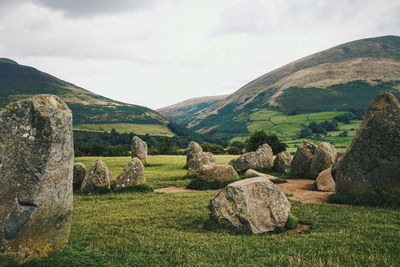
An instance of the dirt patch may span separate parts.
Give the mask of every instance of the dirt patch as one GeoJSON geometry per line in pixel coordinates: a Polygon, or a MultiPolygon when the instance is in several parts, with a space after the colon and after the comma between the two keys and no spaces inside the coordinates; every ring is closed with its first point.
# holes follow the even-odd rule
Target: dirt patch
{"type": "Polygon", "coordinates": [[[322,192],[316,190],[314,184],[314,180],[300,179],[287,179],[288,183],[277,184],[278,187],[285,193],[289,195],[294,195],[288,197],[289,199],[301,202],[302,203],[323,203],[327,202],[328,196],[333,192],[322,192]]]}
{"type": "Polygon", "coordinates": [[[164,188],[156,189],[153,191],[160,193],[169,193],[186,192],[196,192],[196,190],[187,189],[186,187],[167,187],[169,188],[164,188]]]}
{"type": "Polygon", "coordinates": [[[310,229],[312,225],[306,224],[298,224],[296,228],[294,229],[292,229],[285,232],[288,232],[299,233],[304,231],[310,229]]]}

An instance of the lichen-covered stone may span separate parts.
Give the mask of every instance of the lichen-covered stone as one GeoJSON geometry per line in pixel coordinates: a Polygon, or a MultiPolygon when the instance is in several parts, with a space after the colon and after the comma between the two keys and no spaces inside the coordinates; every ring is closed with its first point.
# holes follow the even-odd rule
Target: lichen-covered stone
{"type": "Polygon", "coordinates": [[[197,175],[196,174],[196,179],[203,180],[210,182],[221,181],[229,181],[236,180],[240,178],[238,174],[231,165],[206,164],[206,165],[201,166],[201,167],[197,175]]]}
{"type": "Polygon", "coordinates": [[[131,150],[131,154],[132,158],[137,157],[145,166],[148,162],[147,161],[147,156],[148,150],[147,143],[138,137],[136,136],[135,135],[132,139],[131,150]]]}
{"type": "Polygon", "coordinates": [[[217,162],[213,154],[209,152],[203,152],[201,146],[195,142],[191,141],[193,142],[190,142],[187,150],[187,162],[186,164],[188,171],[187,170],[188,175],[197,175],[203,165],[210,164],[217,164],[217,162]]]}
{"type": "Polygon", "coordinates": [[[311,169],[310,173],[316,176],[321,172],[329,168],[334,164],[337,154],[337,152],[334,146],[329,143],[325,142],[322,142],[318,147],[315,152],[315,155],[312,161],[311,165],[311,169]]]}
{"type": "Polygon", "coordinates": [[[100,159],[96,159],[90,166],[86,176],[83,181],[81,186],[81,190],[90,191],[95,190],[98,188],[110,188],[110,182],[112,175],[112,174],[108,169],[105,163],[100,159]]]}
{"type": "Polygon", "coordinates": [[[287,220],[290,210],[290,204],[285,195],[280,189],[267,179],[260,177],[256,177],[235,182],[230,184],[221,190],[209,203],[210,217],[221,223],[256,234],[272,231],[278,226],[284,226],[287,220]]]}
{"type": "Polygon", "coordinates": [[[247,178],[262,177],[270,180],[274,180],[278,179],[277,177],[263,173],[257,171],[252,169],[248,169],[243,175],[246,179],[247,178]]]}
{"type": "Polygon", "coordinates": [[[279,153],[275,156],[273,167],[274,171],[281,173],[288,174],[291,170],[291,165],[293,157],[290,153],[286,151],[283,151],[279,153]]]}
{"type": "Polygon", "coordinates": [[[34,258],[45,257],[50,253],[64,248],[68,241],[70,231],[73,200],[72,186],[73,176],[73,164],[72,113],[68,107],[60,98],[50,95],[40,95],[29,99],[8,104],[0,113],[0,263],[10,264],[21,263],[34,258]]]}
{"type": "Polygon", "coordinates": [[[383,194],[400,195],[400,104],[397,98],[391,94],[383,94],[376,97],[373,102],[368,108],[357,133],[353,140],[351,145],[341,159],[337,161],[332,169],[332,175],[336,183],[336,192],[342,194],[383,194]]]}
{"type": "Polygon", "coordinates": [[[328,168],[320,173],[315,181],[315,185],[319,191],[331,192],[335,192],[335,182],[333,179],[331,172],[331,168],[328,168]]]}
{"type": "Polygon", "coordinates": [[[123,188],[127,188],[127,187],[140,185],[146,183],[146,179],[144,175],[144,166],[142,162],[137,158],[135,157],[136,158],[132,158],[124,168],[122,172],[117,178],[113,186],[113,190],[118,190],[123,188]]]}
{"type": "Polygon", "coordinates": [[[81,186],[82,183],[86,175],[86,167],[83,163],[77,162],[74,164],[73,175],[73,190],[80,190],[81,186]]]}
{"type": "Polygon", "coordinates": [[[305,175],[307,175],[311,173],[311,167],[312,161],[315,155],[315,152],[317,148],[317,145],[307,140],[304,140],[299,146],[293,158],[291,166],[291,172],[298,174],[305,175]]]}
{"type": "Polygon", "coordinates": [[[270,169],[273,165],[273,153],[271,148],[268,144],[264,144],[260,146],[255,152],[249,152],[242,155],[237,158],[230,161],[229,164],[233,166],[236,171],[241,172],[245,171],[249,169],[270,169]]]}

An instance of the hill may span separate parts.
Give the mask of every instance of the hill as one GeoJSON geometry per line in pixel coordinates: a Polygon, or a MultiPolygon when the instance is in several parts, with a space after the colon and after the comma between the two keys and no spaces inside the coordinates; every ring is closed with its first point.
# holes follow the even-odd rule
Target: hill
{"type": "MultiPolygon", "coordinates": [[[[182,120],[185,126],[204,134],[216,137],[225,137],[229,139],[233,137],[246,136],[252,131],[261,129],[282,134],[291,139],[296,138],[298,131],[307,124],[301,122],[296,125],[296,131],[293,131],[292,123],[296,123],[296,119],[292,121],[291,115],[316,114],[323,112],[345,112],[351,110],[362,110],[366,108],[375,95],[384,92],[391,92],[398,96],[400,95],[400,36],[384,36],[380,37],[359,40],[343,44],[303,58],[268,73],[250,82],[232,94],[210,106],[191,115],[188,120],[182,120]],[[279,125],[278,129],[274,129],[275,125],[279,125]]],[[[339,114],[331,114],[335,116],[326,119],[331,119],[339,114]]]]}
{"type": "Polygon", "coordinates": [[[18,64],[17,62],[4,58],[0,58],[0,109],[4,107],[8,103],[38,94],[54,94],[59,96],[66,102],[73,112],[74,129],[87,131],[110,132],[113,127],[120,132],[133,132],[139,134],[174,136],[176,134],[168,127],[169,121],[159,113],[146,107],[123,103],[95,94],[89,91],[31,67],[18,64]]]}

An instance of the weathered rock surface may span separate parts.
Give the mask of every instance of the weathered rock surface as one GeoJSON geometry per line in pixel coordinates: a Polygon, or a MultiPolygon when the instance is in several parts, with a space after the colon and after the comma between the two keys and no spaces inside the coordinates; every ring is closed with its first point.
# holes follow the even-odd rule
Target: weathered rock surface
{"type": "Polygon", "coordinates": [[[332,169],[332,176],[336,183],[336,192],[343,194],[387,194],[400,195],[400,104],[397,98],[391,94],[384,94],[376,97],[373,102],[366,111],[364,118],[356,135],[353,140],[351,145],[343,157],[335,163],[332,169]]]}
{"type": "Polygon", "coordinates": [[[122,172],[117,178],[113,186],[113,190],[117,190],[128,187],[133,186],[141,185],[146,183],[146,179],[144,175],[144,166],[142,162],[137,158],[135,157],[136,158],[132,158],[129,162],[124,168],[122,172]]]}
{"type": "Polygon", "coordinates": [[[86,175],[86,167],[83,163],[77,162],[74,164],[73,173],[73,190],[80,190],[81,186],[82,183],[86,175]]]}
{"type": "Polygon", "coordinates": [[[217,164],[217,162],[213,154],[209,152],[203,152],[201,146],[195,142],[194,143],[193,141],[189,143],[187,154],[187,161],[188,175],[197,175],[203,165],[210,164],[217,164]]]}
{"type": "Polygon", "coordinates": [[[73,194],[72,189],[74,157],[72,130],[72,114],[69,108],[60,98],[50,95],[40,95],[29,99],[8,104],[0,113],[0,263],[7,264],[21,263],[37,257],[45,257],[50,253],[64,248],[68,241],[71,223],[73,194]]]}
{"type": "Polygon", "coordinates": [[[267,179],[259,177],[234,182],[222,189],[209,203],[210,217],[215,219],[220,223],[225,224],[257,234],[272,231],[278,226],[284,226],[287,220],[290,210],[290,204],[285,195],[280,189],[267,179]]]}
{"type": "Polygon", "coordinates": [[[147,143],[138,137],[136,136],[135,135],[132,139],[131,150],[131,154],[132,158],[137,157],[145,166],[147,163],[147,156],[148,150],[147,143]]]}
{"type": "Polygon", "coordinates": [[[271,147],[267,144],[263,144],[254,152],[249,152],[244,154],[237,158],[230,161],[229,164],[233,166],[236,171],[240,172],[245,171],[249,169],[262,169],[271,168],[273,165],[273,153],[271,147]]]}
{"type": "Polygon", "coordinates": [[[331,168],[328,168],[320,173],[315,181],[315,185],[319,191],[331,192],[335,192],[335,182],[333,179],[331,172],[331,168]]]}
{"type": "Polygon", "coordinates": [[[100,159],[96,159],[90,166],[86,176],[82,183],[81,188],[81,190],[91,191],[92,190],[103,187],[106,188],[110,188],[110,182],[112,175],[110,171],[108,169],[105,163],[100,159]]]}
{"type": "Polygon", "coordinates": [[[310,174],[312,161],[315,155],[315,152],[317,148],[317,145],[307,140],[304,140],[299,146],[293,158],[291,166],[291,172],[299,174],[304,174],[302,175],[310,174]]]}
{"type": "Polygon", "coordinates": [[[286,151],[283,151],[279,153],[275,156],[273,167],[274,171],[281,173],[285,173],[286,174],[290,172],[291,170],[291,162],[292,164],[293,157],[290,153],[286,151]]]}
{"type": "Polygon", "coordinates": [[[318,147],[315,152],[315,155],[312,161],[311,166],[311,174],[315,175],[316,176],[321,172],[329,168],[334,164],[337,154],[337,152],[334,146],[329,143],[325,142],[322,142],[318,147]]]}
{"type": "Polygon", "coordinates": [[[238,174],[231,165],[206,164],[206,165],[201,166],[201,167],[198,174],[196,175],[196,179],[203,180],[210,182],[221,181],[230,181],[235,180],[240,178],[238,174]]]}
{"type": "Polygon", "coordinates": [[[247,170],[244,174],[245,179],[246,178],[261,177],[271,180],[278,179],[277,177],[263,173],[257,171],[252,169],[247,170]]]}

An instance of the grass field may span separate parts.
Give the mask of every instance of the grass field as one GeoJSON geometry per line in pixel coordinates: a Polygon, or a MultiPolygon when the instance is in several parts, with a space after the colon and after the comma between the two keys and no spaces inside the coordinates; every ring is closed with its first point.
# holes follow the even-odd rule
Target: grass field
{"type": "MultiPolygon", "coordinates": [[[[168,194],[162,193],[128,193],[97,195],[75,194],[73,222],[69,245],[65,250],[54,254],[47,259],[30,262],[25,266],[398,266],[400,262],[400,231],[399,210],[345,205],[317,204],[303,204],[292,202],[292,213],[302,221],[312,224],[311,231],[301,234],[291,233],[255,235],[236,234],[226,230],[208,230],[203,227],[203,223],[208,217],[207,204],[217,191],[200,191],[168,194]]],[[[181,178],[186,172],[183,168],[185,161],[185,156],[150,156],[145,172],[149,185],[155,188],[170,186],[185,186],[191,180],[181,178]]],[[[117,175],[130,158],[104,158],[113,173],[117,175]]],[[[218,156],[218,162],[227,163],[234,156],[218,156]]],[[[77,158],[76,160],[89,165],[95,158],[77,158]]]]}
{"type": "Polygon", "coordinates": [[[116,129],[120,133],[130,133],[132,132],[139,135],[146,135],[146,134],[158,136],[166,136],[170,137],[174,136],[174,133],[164,125],[160,124],[144,124],[122,123],[109,123],[105,124],[82,124],[74,125],[74,130],[86,131],[97,132],[109,132],[113,129],[116,129]]]}

